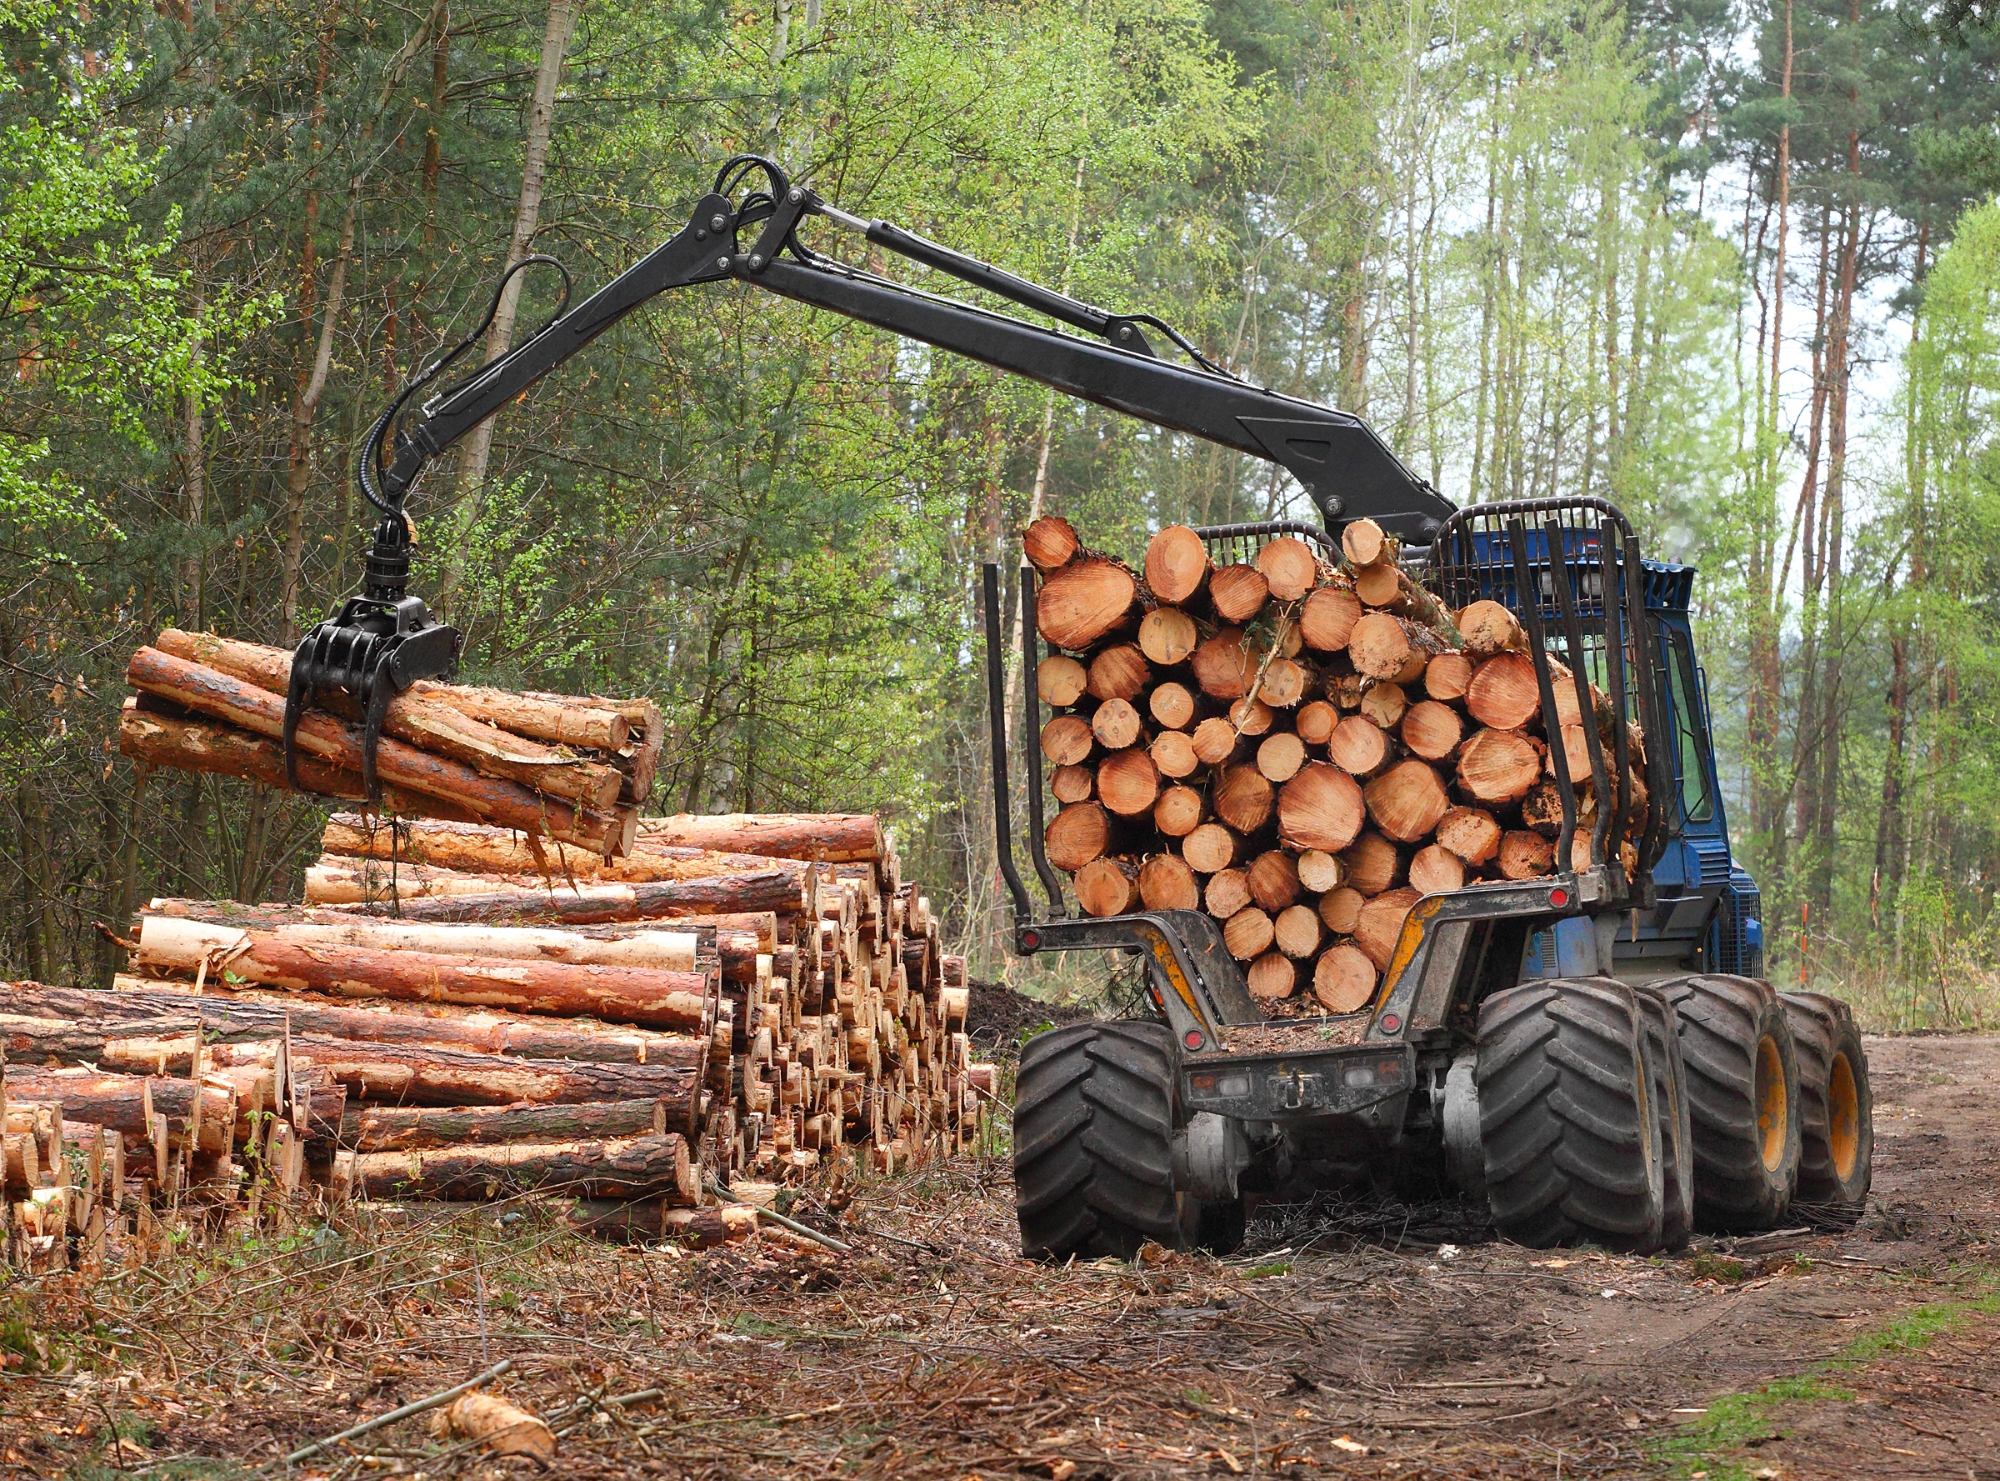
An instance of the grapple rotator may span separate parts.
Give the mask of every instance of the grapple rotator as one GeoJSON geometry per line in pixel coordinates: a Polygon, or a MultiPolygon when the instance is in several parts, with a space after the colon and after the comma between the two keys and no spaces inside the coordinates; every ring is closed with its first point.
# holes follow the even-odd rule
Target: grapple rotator
{"type": "Polygon", "coordinates": [[[455,675],[462,638],[458,628],[433,622],[423,600],[407,592],[412,543],[408,516],[398,507],[383,513],[372,534],[362,595],[348,598],[336,615],[314,627],[298,646],[292,662],[283,728],[287,783],[298,789],[295,740],[298,723],[324,689],[343,689],[361,709],[363,721],[362,772],[368,801],[380,800],[375,759],[389,701],[420,679],[455,675]]]}

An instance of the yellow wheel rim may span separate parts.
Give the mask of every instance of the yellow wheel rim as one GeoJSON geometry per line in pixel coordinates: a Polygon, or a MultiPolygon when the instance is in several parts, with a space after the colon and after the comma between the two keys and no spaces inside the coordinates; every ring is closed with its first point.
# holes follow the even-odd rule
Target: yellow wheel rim
{"type": "Polygon", "coordinates": [[[1854,1175],[1860,1153],[1860,1117],[1858,1093],[1852,1067],[1846,1054],[1837,1054],[1830,1065],[1826,1097],[1829,1148],[1837,1176],[1844,1184],[1854,1175]]]}
{"type": "Polygon", "coordinates": [[[1784,1161],[1788,1126],[1788,1092],[1781,1058],[1774,1037],[1765,1034],[1758,1042],[1755,1058],[1755,1094],[1762,1147],[1762,1161],[1768,1171],[1777,1171],[1784,1161]]]}

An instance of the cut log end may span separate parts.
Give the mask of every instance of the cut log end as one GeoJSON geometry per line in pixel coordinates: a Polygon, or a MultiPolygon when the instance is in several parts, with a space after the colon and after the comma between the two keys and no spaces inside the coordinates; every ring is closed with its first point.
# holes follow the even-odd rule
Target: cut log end
{"type": "Polygon", "coordinates": [[[1230,565],[1215,570],[1209,580],[1209,593],[1217,615],[1222,621],[1234,624],[1247,623],[1261,611],[1269,597],[1269,587],[1265,578],[1253,565],[1230,565]]]}
{"type": "MultiPolygon", "coordinates": [[[[1117,644],[1099,651],[1091,660],[1087,669],[1087,691],[1100,700],[1133,701],[1143,692],[1151,678],[1148,652],[1132,644],[1117,644]]],[[[1193,633],[1192,624],[1188,623],[1189,646],[1191,650],[1193,633]]]]}
{"type": "Polygon", "coordinates": [[[1320,572],[1319,561],[1312,549],[1303,541],[1291,536],[1280,536],[1267,542],[1258,553],[1255,567],[1265,579],[1271,597],[1286,603],[1296,602],[1307,596],[1317,584],[1320,572]]]}
{"type": "Polygon", "coordinates": [[[1205,545],[1195,530],[1183,525],[1169,525],[1154,534],[1148,543],[1144,564],[1144,574],[1148,587],[1156,598],[1163,603],[1184,604],[1197,595],[1208,582],[1211,564],[1205,545]]]}
{"type": "Polygon", "coordinates": [[[1100,857],[1083,866],[1074,876],[1074,884],[1080,908],[1088,915],[1101,918],[1129,913],[1138,901],[1138,869],[1129,859],[1100,857]]]}
{"type": "Polygon", "coordinates": [[[1136,578],[1122,564],[1104,557],[1079,556],[1046,579],[1036,596],[1037,627],[1043,638],[1056,648],[1075,652],[1086,651],[1109,635],[1125,627],[1134,615],[1138,595],[1136,578]]]}
{"type": "Polygon", "coordinates": [[[1274,1002],[1291,997],[1298,987],[1298,970],[1293,960],[1281,951],[1267,951],[1251,962],[1246,972],[1246,984],[1251,997],[1259,1001],[1274,1002]]]}
{"type": "Polygon", "coordinates": [[[1367,812],[1360,786],[1338,767],[1321,763],[1309,764],[1282,787],[1278,802],[1278,815],[1281,839],[1297,848],[1316,848],[1333,854],[1351,845],[1361,829],[1367,812]]]}
{"type": "Polygon", "coordinates": [[[1078,554],[1082,545],[1071,523],[1060,516],[1044,515],[1032,522],[1023,534],[1023,553],[1037,571],[1045,575],[1059,570],[1078,554]]]}
{"type": "Polygon", "coordinates": [[[1374,996],[1378,979],[1376,968],[1365,952],[1352,944],[1341,943],[1322,953],[1315,967],[1313,979],[1313,995],[1330,1014],[1345,1014],[1355,1012],[1367,1006],[1374,996]]]}

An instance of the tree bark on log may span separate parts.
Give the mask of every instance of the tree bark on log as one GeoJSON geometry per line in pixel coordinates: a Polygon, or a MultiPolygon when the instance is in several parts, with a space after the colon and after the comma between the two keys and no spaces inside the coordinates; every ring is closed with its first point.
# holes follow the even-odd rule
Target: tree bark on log
{"type": "MultiPolygon", "coordinates": [[[[587,851],[502,828],[425,818],[374,821],[355,813],[336,813],[327,821],[320,844],[324,855],[421,865],[478,875],[588,879],[607,882],[662,882],[760,871],[779,866],[766,856],[658,844],[640,837],[626,856],[609,862],[587,851]]],[[[787,861],[802,878],[810,863],[787,861]]]]}
{"type": "Polygon", "coordinates": [[[691,1205],[699,1199],[699,1184],[684,1136],[670,1134],[598,1141],[508,1143],[430,1151],[358,1153],[354,1157],[354,1192],[373,1198],[423,1197],[450,1201],[481,1201],[519,1191],[568,1192],[591,1198],[655,1198],[670,1204],[691,1205]]]}
{"type": "Polygon", "coordinates": [[[38,1070],[9,1066],[3,1074],[8,1103],[60,1105],[66,1121],[89,1123],[149,1140],[154,1132],[148,1115],[164,1115],[170,1120],[177,1140],[194,1112],[199,1092],[201,1109],[198,1150],[223,1153],[230,1148],[236,1112],[234,1091],[190,1080],[103,1072],[89,1069],[38,1070]]]}
{"type": "Polygon", "coordinates": [[[870,814],[743,814],[687,815],[641,819],[638,836],[645,846],[663,845],[824,863],[879,863],[887,857],[887,844],[877,816],[870,814]]]}
{"type": "Polygon", "coordinates": [[[547,698],[477,686],[446,685],[422,679],[412,686],[411,693],[449,706],[467,716],[519,735],[555,744],[621,753],[636,749],[644,740],[643,721],[636,736],[633,721],[616,708],[595,706],[580,696],[575,702],[556,702],[547,698]]]}
{"type": "Polygon", "coordinates": [[[313,994],[156,988],[108,993],[90,989],[59,989],[0,983],[0,1008],[14,1014],[104,1015],[84,1020],[95,1026],[101,1021],[107,1041],[122,1045],[120,1052],[140,1063],[151,1033],[189,1032],[196,1021],[209,1042],[240,1042],[281,1036],[288,1021],[294,1033],[370,1043],[451,1049],[537,1060],[700,1068],[712,1052],[712,1040],[699,1034],[667,1035],[581,1019],[527,1020],[431,1003],[360,1008],[313,994]]]}
{"type": "Polygon", "coordinates": [[[342,1119],[338,1145],[359,1152],[392,1152],[515,1142],[546,1142],[667,1135],[669,1121],[664,1103],[653,1098],[567,1105],[515,1105],[463,1107],[363,1107],[348,1109],[342,1119]]]}
{"type": "MultiPolygon", "coordinates": [[[[623,778],[615,767],[518,735],[468,715],[438,697],[432,685],[426,690],[409,689],[391,698],[384,719],[384,732],[424,751],[453,758],[485,774],[511,780],[540,793],[561,797],[587,808],[607,810],[616,805],[623,778]]],[[[293,655],[285,650],[168,628],[158,635],[154,648],[280,696],[287,692],[293,655]]],[[[321,705],[350,720],[359,719],[359,709],[340,691],[323,696],[321,705]]]]}
{"type": "MultiPolygon", "coordinates": [[[[457,810],[473,812],[484,820],[573,843],[606,855],[624,846],[620,822],[614,814],[585,810],[504,779],[485,775],[468,765],[385,736],[378,747],[377,762],[381,778],[406,790],[441,799],[457,810]]],[[[141,647],[128,662],[126,677],[130,686],[268,738],[281,738],[285,701],[281,696],[150,647],[141,647]]],[[[299,749],[346,769],[360,772],[363,744],[357,727],[316,711],[303,717],[296,732],[299,749]]]]}
{"type": "MultiPolygon", "coordinates": [[[[125,698],[120,711],[119,753],[142,764],[204,774],[240,777],[280,792],[293,791],[285,775],[281,742],[216,721],[197,718],[153,695],[125,698]]],[[[328,764],[315,756],[299,756],[299,780],[308,793],[357,802],[365,800],[366,790],[359,771],[328,764]]],[[[480,816],[470,808],[455,808],[447,802],[383,782],[382,807],[398,814],[454,814],[469,822],[480,816]]]]}
{"type": "Polygon", "coordinates": [[[616,1242],[642,1242],[673,1241],[699,1250],[746,1240],[758,1232],[758,1220],[754,1207],[735,1205],[711,1208],[679,1208],[659,1199],[637,1200],[579,1199],[566,1218],[571,1228],[616,1242]]]}
{"type": "Polygon", "coordinates": [[[703,970],[699,961],[703,938],[700,932],[623,928],[580,930],[421,923],[281,907],[251,907],[178,900],[153,902],[146,914],[251,930],[262,930],[302,944],[425,952],[448,955],[685,972],[703,970]]]}
{"type": "Polygon", "coordinates": [[[693,1130],[703,1078],[701,1066],[598,1064],[570,1060],[528,1059],[456,1049],[362,1042],[299,1034],[292,1039],[294,1053],[307,1058],[328,1079],[348,1087],[351,1099],[421,1106],[571,1105],[639,1098],[661,1101],[669,1130],[693,1130]]]}
{"type": "Polygon", "coordinates": [[[498,961],[421,952],[326,949],[291,942],[267,932],[255,932],[153,916],[143,923],[134,962],[139,971],[158,966],[181,973],[233,974],[240,980],[289,989],[327,992],[338,996],[448,1002],[548,1014],[588,1015],[678,1030],[706,1031],[708,1003],[718,982],[708,975],[610,967],[576,967],[558,963],[498,961]]]}
{"type": "Polygon", "coordinates": [[[769,913],[789,918],[799,914],[800,904],[793,875],[775,872],[654,883],[518,888],[401,901],[399,916],[412,921],[529,925],[540,924],[579,925],[655,920],[672,921],[769,913]]]}

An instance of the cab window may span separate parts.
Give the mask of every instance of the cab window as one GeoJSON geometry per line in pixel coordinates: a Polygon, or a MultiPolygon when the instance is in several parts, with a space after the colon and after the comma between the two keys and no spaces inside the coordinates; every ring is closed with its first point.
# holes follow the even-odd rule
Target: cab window
{"type": "Polygon", "coordinates": [[[1702,741],[1704,718],[1700,702],[1700,688],[1687,635],[1667,628],[1663,635],[1666,643],[1669,696],[1674,730],[1675,762],[1684,818],[1690,822],[1707,822],[1714,816],[1702,741]]]}

